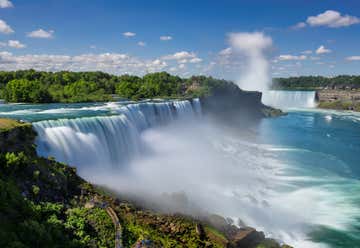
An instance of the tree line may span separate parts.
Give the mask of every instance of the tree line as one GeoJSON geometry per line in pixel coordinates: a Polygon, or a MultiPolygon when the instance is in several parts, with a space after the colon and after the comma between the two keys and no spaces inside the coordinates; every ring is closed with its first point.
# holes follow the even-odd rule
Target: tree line
{"type": "Polygon", "coordinates": [[[274,78],[272,88],[276,89],[301,90],[311,90],[327,88],[332,89],[360,89],[360,76],[346,75],[340,75],[335,77],[311,76],[306,76],[283,78],[274,78]]]}
{"type": "Polygon", "coordinates": [[[131,75],[124,75],[118,76],[109,74],[102,72],[74,72],[68,71],[52,72],[48,72],[32,70],[21,70],[9,72],[4,71],[0,72],[0,97],[9,102],[45,103],[58,102],[85,102],[106,101],[111,100],[114,95],[124,98],[134,100],[153,98],[190,97],[201,96],[209,94],[215,89],[236,87],[234,84],[228,81],[202,76],[195,76],[188,78],[183,78],[164,72],[149,73],[142,77],[131,75]]]}

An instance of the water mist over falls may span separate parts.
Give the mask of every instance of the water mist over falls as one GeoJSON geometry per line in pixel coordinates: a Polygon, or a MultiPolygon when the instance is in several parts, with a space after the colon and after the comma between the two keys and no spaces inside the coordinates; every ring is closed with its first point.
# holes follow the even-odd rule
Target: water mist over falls
{"type": "MultiPolygon", "coordinates": [[[[345,194],[327,188],[327,184],[336,183],[343,179],[337,178],[331,173],[326,181],[313,174],[320,165],[327,166],[336,163],[335,167],[343,166],[343,162],[323,153],[311,152],[316,148],[325,146],[316,144],[315,148],[306,149],[298,144],[310,144],[309,140],[300,142],[291,135],[300,132],[299,137],[305,139],[312,135],[303,135],[302,128],[310,128],[305,132],[310,132],[325,118],[299,113],[299,122],[303,125],[285,133],[283,122],[291,120],[292,113],[283,118],[262,120],[252,126],[252,130],[235,129],[215,123],[203,116],[200,101],[147,102],[125,105],[118,103],[81,107],[86,113],[91,109],[99,110],[100,115],[77,118],[61,118],[54,120],[45,120],[32,123],[38,132],[38,154],[45,156],[53,156],[58,160],[76,167],[81,176],[94,183],[104,185],[121,194],[154,203],[162,210],[198,214],[199,210],[224,216],[264,231],[268,236],[282,240],[296,247],[320,247],[316,243],[309,241],[307,234],[312,230],[312,226],[327,226],[344,230],[353,218],[354,210],[337,204],[345,194]],[[289,145],[275,144],[282,134],[295,144],[289,145]],[[313,156],[317,166],[311,166],[310,172],[306,171],[312,160],[305,160],[313,156]],[[110,110],[106,115],[102,112],[104,108],[110,110]],[[316,122],[313,118],[320,118],[316,122]]],[[[46,114],[58,112],[60,116],[69,116],[69,112],[80,112],[79,108],[72,106],[61,108],[46,110],[46,114]]],[[[28,111],[40,113],[30,105],[28,111]]],[[[290,122],[284,126],[291,126],[295,122],[290,122]]],[[[319,137],[318,141],[324,141],[324,137],[319,137]]],[[[321,136],[323,132],[313,131],[321,136]]]]}
{"type": "Polygon", "coordinates": [[[164,125],[174,120],[191,119],[201,115],[201,107],[198,98],[191,101],[156,102],[147,102],[122,106],[113,105],[114,116],[103,116],[87,117],[71,119],[46,120],[33,123],[34,127],[38,133],[38,153],[43,156],[53,156],[59,161],[73,165],[80,166],[80,170],[85,169],[82,166],[89,168],[118,168],[135,158],[145,151],[140,136],[143,131],[149,128],[164,125]]]}

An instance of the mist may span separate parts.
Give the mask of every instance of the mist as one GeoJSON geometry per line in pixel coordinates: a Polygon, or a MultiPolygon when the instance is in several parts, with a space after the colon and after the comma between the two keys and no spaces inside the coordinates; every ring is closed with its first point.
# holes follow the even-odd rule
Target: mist
{"type": "Polygon", "coordinates": [[[141,199],[141,203],[164,212],[179,212],[196,216],[206,213],[218,214],[224,217],[233,219],[235,224],[252,226],[264,231],[269,236],[300,247],[320,247],[306,242],[306,233],[310,228],[306,223],[323,224],[327,218],[320,220],[313,216],[324,216],[316,206],[320,204],[319,196],[325,192],[310,192],[306,190],[294,190],[294,185],[298,182],[289,181],[289,177],[285,173],[287,166],[275,156],[273,148],[261,143],[257,134],[240,135],[232,130],[226,130],[207,120],[197,121],[175,122],[163,127],[148,129],[141,134],[141,142],[145,149],[143,155],[135,158],[127,165],[119,169],[110,170],[99,167],[79,167],[79,173],[87,179],[97,184],[104,185],[121,195],[130,199],[141,199]],[[307,212],[299,211],[304,203],[313,204],[314,208],[307,212]]]}
{"type": "Polygon", "coordinates": [[[240,73],[239,79],[235,81],[241,89],[255,91],[259,91],[263,92],[269,89],[271,83],[271,79],[269,73],[269,64],[265,55],[265,52],[272,47],[272,38],[260,32],[246,33],[248,32],[241,32],[239,33],[230,33],[228,36],[228,42],[232,50],[235,54],[243,57],[245,62],[245,67],[240,73]]]}

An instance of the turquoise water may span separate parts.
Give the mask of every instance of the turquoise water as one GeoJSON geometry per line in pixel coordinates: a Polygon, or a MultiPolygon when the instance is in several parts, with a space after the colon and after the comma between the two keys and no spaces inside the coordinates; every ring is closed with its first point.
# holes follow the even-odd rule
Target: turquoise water
{"type": "MultiPolygon", "coordinates": [[[[160,151],[160,157],[146,163],[147,169],[140,163],[132,176],[142,181],[144,188],[163,188],[187,190],[182,184],[187,179],[189,183],[189,193],[199,191],[205,202],[213,197],[217,201],[210,209],[229,216],[239,216],[252,225],[265,231],[267,235],[277,238],[297,247],[360,247],[360,113],[306,109],[289,110],[288,115],[277,118],[263,119],[253,130],[253,138],[244,140],[237,135],[230,136],[213,134],[213,128],[209,133],[202,124],[205,120],[195,120],[199,124],[189,126],[197,132],[190,134],[188,129],[183,132],[179,128],[141,134],[143,127],[139,128],[135,125],[146,126],[150,121],[152,113],[137,107],[129,107],[130,112],[124,112],[122,108],[127,102],[114,103],[66,104],[26,105],[0,105],[0,117],[9,117],[34,122],[45,142],[40,144],[44,147],[53,147],[44,154],[53,155],[59,159],[66,158],[71,162],[85,165],[98,160],[98,164],[116,164],[119,159],[112,157],[109,163],[103,156],[114,156],[114,150],[129,147],[138,148],[138,144],[152,146],[160,151]],[[217,148],[209,154],[207,136],[211,132],[213,136],[209,138],[217,148]],[[181,171],[191,170],[191,175],[179,173],[176,178],[172,177],[174,170],[181,171]],[[157,178],[148,175],[156,171],[161,164],[159,169],[164,176],[157,178]],[[77,118],[72,121],[65,120],[46,122],[42,120],[68,119],[77,118]],[[116,144],[122,138],[127,137],[127,144],[116,144]],[[205,180],[200,185],[196,185],[202,178],[211,178],[210,183],[205,180]],[[157,183],[170,177],[170,184],[157,183]],[[228,172],[216,171],[220,164],[228,172]],[[72,161],[73,150],[81,147],[72,161]],[[129,119],[108,117],[116,115],[127,117],[129,119]],[[180,156],[186,163],[175,159],[180,156]],[[66,150],[71,147],[68,153],[63,153],[62,149],[66,150]],[[115,130],[121,122],[122,129],[115,130]],[[173,186],[179,181],[179,188],[173,186]],[[174,135],[174,130],[178,131],[178,136],[174,135]],[[241,197],[246,194],[246,199],[241,197]],[[207,200],[206,194],[210,195],[207,200]]],[[[101,174],[91,175],[88,167],[79,167],[85,178],[95,178],[101,174]]],[[[166,119],[172,119],[174,115],[157,110],[158,114],[166,119]]],[[[186,115],[189,104],[178,112],[186,115]]],[[[141,185],[132,186],[133,179],[128,175],[132,179],[125,182],[133,188],[141,185]]],[[[129,158],[133,152],[127,151],[129,158]]],[[[120,157],[125,152],[116,155],[120,157]]],[[[117,182],[119,177],[115,173],[117,182]]],[[[102,172],[106,167],[101,167],[102,172]]]]}
{"type": "Polygon", "coordinates": [[[308,235],[310,240],[327,244],[331,247],[360,247],[360,123],[360,114],[348,112],[312,110],[292,110],[285,116],[274,119],[264,119],[259,128],[259,139],[261,143],[271,144],[272,149],[278,159],[286,165],[284,173],[288,179],[288,183],[283,190],[296,189],[299,205],[297,210],[306,217],[311,224],[312,228],[308,235]]]}

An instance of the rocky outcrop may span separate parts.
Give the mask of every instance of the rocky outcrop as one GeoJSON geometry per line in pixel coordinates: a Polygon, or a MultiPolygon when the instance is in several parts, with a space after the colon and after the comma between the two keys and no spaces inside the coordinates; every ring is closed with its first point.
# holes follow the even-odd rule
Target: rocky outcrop
{"type": "Polygon", "coordinates": [[[0,119],[0,152],[14,152],[27,150],[28,151],[30,150],[35,151],[33,146],[33,142],[36,135],[35,131],[33,131],[31,124],[27,123],[22,123],[14,120],[4,119],[0,119]]]}
{"type": "Polygon", "coordinates": [[[265,117],[273,117],[278,116],[283,114],[282,110],[275,109],[265,105],[261,102],[262,94],[261,92],[253,91],[244,91],[237,87],[232,88],[214,91],[210,96],[206,96],[201,98],[201,102],[204,114],[212,116],[219,120],[225,120],[225,121],[241,125],[247,123],[251,123],[255,120],[265,117]]]}
{"type": "Polygon", "coordinates": [[[322,108],[336,109],[345,110],[351,110],[360,111],[360,91],[356,90],[341,90],[327,89],[323,89],[325,90],[321,90],[317,91],[316,96],[319,103],[319,107],[322,108]]]}

